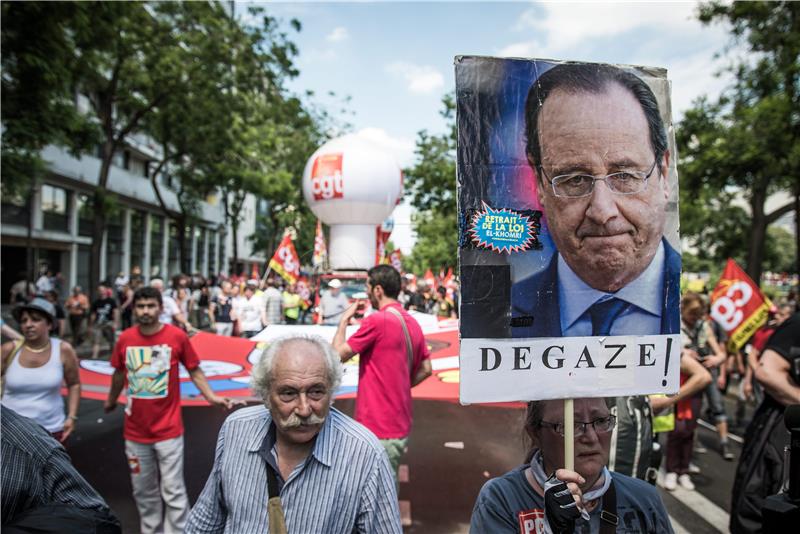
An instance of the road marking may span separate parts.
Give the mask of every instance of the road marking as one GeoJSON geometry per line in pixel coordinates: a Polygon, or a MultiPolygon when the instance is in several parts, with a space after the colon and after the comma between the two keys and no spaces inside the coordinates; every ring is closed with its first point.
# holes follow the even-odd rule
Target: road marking
{"type": "Polygon", "coordinates": [[[698,491],[688,491],[679,486],[674,490],[669,493],[683,504],[691,509],[705,520],[720,532],[728,532],[728,527],[730,519],[727,512],[705,497],[698,491]]]}
{"type": "Polygon", "coordinates": [[[398,483],[405,483],[409,482],[409,470],[408,465],[404,464],[400,464],[398,468],[398,483]]]}
{"type": "Polygon", "coordinates": [[[401,526],[412,526],[411,507],[410,501],[406,500],[399,500],[399,506],[401,521],[401,526]]]}
{"type": "Polygon", "coordinates": [[[670,522],[675,534],[690,534],[688,530],[685,528],[679,523],[671,516],[669,516],[669,518],[670,522]]]}
{"type": "MultiPolygon", "coordinates": [[[[715,426],[708,423],[702,419],[698,419],[697,421],[699,425],[707,429],[715,432],[717,431],[715,426]]],[[[728,436],[731,440],[735,441],[740,444],[744,444],[744,439],[732,433],[729,433],[728,436]]]]}

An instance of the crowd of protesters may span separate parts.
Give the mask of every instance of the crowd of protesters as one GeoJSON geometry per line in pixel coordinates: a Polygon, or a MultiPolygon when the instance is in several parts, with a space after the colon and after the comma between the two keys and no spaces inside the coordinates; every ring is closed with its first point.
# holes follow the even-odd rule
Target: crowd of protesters
{"type": "MultiPolygon", "coordinates": [[[[321,289],[304,281],[291,285],[280,278],[208,277],[180,274],[166,281],[155,277],[146,284],[140,270],[136,268],[103,282],[89,295],[80,286],[73,287],[65,301],[60,300],[64,280],[50,271],[42,272],[35,284],[22,281],[11,288],[12,314],[22,335],[3,323],[3,337],[13,340],[3,345],[3,404],[36,421],[57,440],[65,442],[74,429],[80,398],[78,354],[96,359],[104,349],[113,350],[121,332],[134,324],[134,296],[142,288],[159,297],[160,313],[157,322],[173,326],[189,334],[202,329],[224,336],[252,337],[272,324],[340,324],[342,315],[356,316],[352,301],[363,297],[343,294],[341,281],[333,277],[321,289]],[[62,386],[68,390],[66,410],[61,399],[62,386]]],[[[729,425],[744,427],[745,406],[752,402],[759,406],[747,434],[739,468],[740,473],[750,472],[763,456],[761,442],[768,433],[753,431],[761,412],[792,397],[774,386],[780,380],[769,373],[784,372],[774,364],[775,354],[782,345],[774,338],[787,335],[780,325],[791,321],[796,338],[798,301],[792,293],[772,305],[768,321],[741,350],[731,350],[724,331],[710,316],[708,296],[686,291],[681,300],[681,393],[668,399],[654,396],[649,401],[656,440],[666,451],[662,484],[666,490],[695,490],[692,475],[701,472],[692,459],[706,451],[697,437],[698,420],[703,417],[716,427],[718,438],[717,451],[726,462],[738,459],[728,444],[729,425]],[[739,400],[735,414],[728,415],[723,397],[730,392],[739,400]],[[765,353],[772,363],[762,365],[765,353]]],[[[442,320],[457,319],[459,292],[456,280],[420,279],[408,274],[402,278],[396,302],[408,311],[432,314],[442,320]]],[[[778,487],[769,486],[769,472],[760,477],[738,475],[733,500],[737,502],[778,492],[778,487]]],[[[732,516],[732,531],[744,531],[761,518],[732,516]]],[[[207,390],[203,393],[227,406],[231,402],[207,390]]],[[[202,390],[207,389],[203,377],[198,378],[202,390]]]]}

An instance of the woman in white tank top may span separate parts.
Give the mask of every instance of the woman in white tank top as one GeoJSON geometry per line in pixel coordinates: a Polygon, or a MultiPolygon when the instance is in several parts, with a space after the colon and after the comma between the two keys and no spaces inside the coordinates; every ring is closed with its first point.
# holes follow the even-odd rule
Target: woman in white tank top
{"type": "Polygon", "coordinates": [[[2,345],[2,404],[22,415],[33,419],[60,441],[65,441],[74,429],[80,397],[79,366],[77,356],[70,344],[59,339],[49,337],[49,330],[54,321],[55,311],[51,303],[41,298],[36,298],[28,304],[19,306],[12,311],[24,337],[24,342],[9,342],[2,345]],[[61,395],[62,383],[68,388],[66,417],[61,395]]]}

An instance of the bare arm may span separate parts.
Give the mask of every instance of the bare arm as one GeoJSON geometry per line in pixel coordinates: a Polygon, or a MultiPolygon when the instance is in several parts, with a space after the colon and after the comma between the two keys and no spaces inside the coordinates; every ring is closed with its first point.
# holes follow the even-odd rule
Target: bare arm
{"type": "Polygon", "coordinates": [[[667,397],[661,397],[651,396],[650,401],[653,412],[657,413],[666,408],[677,403],[681,400],[688,398],[705,388],[712,380],[711,374],[691,353],[695,351],[684,350],[680,362],[680,369],[683,374],[688,376],[688,380],[681,385],[679,391],[676,395],[667,397]]]}
{"type": "Polygon", "coordinates": [[[779,354],[771,349],[764,350],[764,352],[759,365],[755,372],[755,377],[760,382],[769,395],[782,404],[787,405],[796,403],[800,403],[800,386],[794,383],[790,376],[790,365],[788,361],[779,354]]]}
{"type": "Polygon", "coordinates": [[[431,364],[430,359],[425,359],[421,364],[416,374],[413,378],[411,382],[411,387],[416,386],[427,378],[432,374],[432,368],[431,364]]]}
{"type": "Polygon", "coordinates": [[[104,404],[104,411],[108,413],[116,408],[117,404],[117,400],[121,392],[124,385],[125,372],[120,369],[115,369],[114,373],[113,373],[110,387],[107,399],[104,404]]]}
{"type": "Polygon", "coordinates": [[[73,431],[77,418],[80,399],[81,387],[79,372],[79,364],[78,359],[74,350],[70,344],[62,341],[61,350],[61,356],[64,373],[64,381],[68,389],[67,400],[67,418],[64,425],[64,432],[62,438],[62,442],[66,440],[73,431]]]}
{"type": "Polygon", "coordinates": [[[343,312],[338,325],[337,330],[332,342],[333,346],[339,354],[342,364],[353,357],[356,353],[346,341],[346,329],[350,320],[355,314],[358,306],[358,302],[354,302],[350,307],[343,312]]]}
{"type": "Polygon", "coordinates": [[[22,340],[23,336],[18,332],[4,323],[2,325],[2,335],[12,340],[22,340]]]}
{"type": "Polygon", "coordinates": [[[241,400],[234,400],[227,397],[223,397],[215,394],[211,388],[201,368],[199,366],[188,372],[192,381],[207,401],[212,405],[224,407],[230,409],[238,405],[243,405],[246,403],[241,400]]]}
{"type": "Polygon", "coordinates": [[[207,310],[207,314],[209,319],[209,322],[212,328],[215,327],[216,322],[215,319],[215,315],[216,305],[214,301],[210,302],[207,310]]]}

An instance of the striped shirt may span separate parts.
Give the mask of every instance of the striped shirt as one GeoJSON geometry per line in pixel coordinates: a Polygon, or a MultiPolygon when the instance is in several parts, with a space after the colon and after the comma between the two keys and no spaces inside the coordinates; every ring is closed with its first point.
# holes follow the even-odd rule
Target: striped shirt
{"type": "MultiPolygon", "coordinates": [[[[402,533],[395,485],[386,454],[375,436],[360,424],[332,407],[309,456],[295,468],[279,490],[288,533],[402,533]]],[[[272,423],[270,412],[262,405],[239,410],[227,418],[220,431],[217,443],[214,466],[204,489],[190,514],[185,530],[187,534],[200,533],[261,534],[269,531],[267,508],[267,469],[272,469],[266,450],[274,451],[268,434],[272,423]]]]}
{"type": "Polygon", "coordinates": [[[31,420],[18,414],[9,408],[1,406],[1,455],[2,463],[1,514],[4,527],[26,514],[52,505],[64,505],[79,512],[89,524],[96,521],[100,524],[115,525],[117,532],[119,523],[105,502],[72,465],[65,449],[42,427],[31,420]]]}

